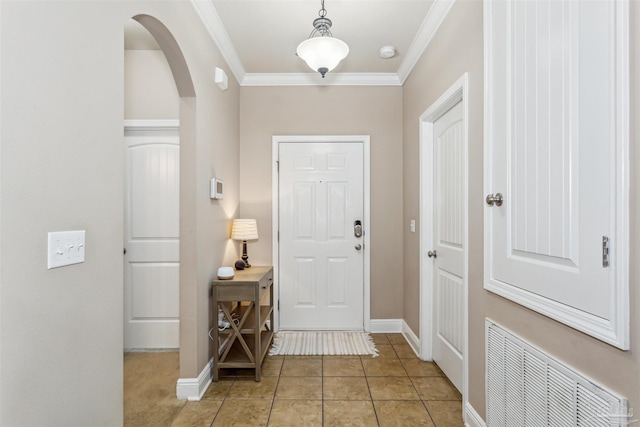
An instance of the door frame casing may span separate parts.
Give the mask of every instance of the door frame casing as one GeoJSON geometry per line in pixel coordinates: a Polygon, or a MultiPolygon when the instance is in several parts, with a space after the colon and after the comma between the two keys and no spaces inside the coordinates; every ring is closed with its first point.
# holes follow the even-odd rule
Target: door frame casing
{"type": "Polygon", "coordinates": [[[279,230],[279,174],[278,170],[279,150],[280,143],[363,143],[363,223],[364,227],[363,238],[363,281],[363,327],[366,332],[370,332],[370,236],[371,232],[370,209],[370,135],[273,135],[272,140],[272,253],[274,298],[278,299],[274,304],[274,332],[279,330],[279,240],[278,236],[279,230]]]}
{"type": "Polygon", "coordinates": [[[433,155],[434,142],[433,135],[434,123],[457,103],[462,101],[463,137],[462,158],[463,188],[463,296],[462,322],[463,328],[463,378],[462,391],[463,407],[466,407],[468,395],[468,238],[469,231],[468,218],[468,76],[466,72],[438,98],[419,118],[419,151],[420,171],[419,202],[420,210],[419,245],[420,263],[419,261],[420,300],[420,358],[424,360],[433,360],[432,354],[434,337],[432,333],[434,322],[434,264],[426,254],[434,246],[433,223],[434,198],[433,155]]]}

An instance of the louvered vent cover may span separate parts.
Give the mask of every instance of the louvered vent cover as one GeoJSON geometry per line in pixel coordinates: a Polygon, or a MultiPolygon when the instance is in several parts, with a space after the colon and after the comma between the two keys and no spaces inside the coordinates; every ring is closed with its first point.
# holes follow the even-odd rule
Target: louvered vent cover
{"type": "Polygon", "coordinates": [[[630,420],[627,409],[627,401],[615,395],[564,365],[556,361],[486,318],[487,376],[486,380],[487,394],[487,426],[492,427],[548,426],[553,427],[572,427],[579,426],[598,427],[627,426],[630,420]]]}

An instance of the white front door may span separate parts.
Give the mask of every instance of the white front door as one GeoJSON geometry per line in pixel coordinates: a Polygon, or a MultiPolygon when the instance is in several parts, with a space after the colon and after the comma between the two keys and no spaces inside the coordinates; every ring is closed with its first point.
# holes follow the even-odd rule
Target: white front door
{"type": "Polygon", "coordinates": [[[457,388],[462,391],[463,365],[463,343],[464,247],[464,221],[465,217],[464,182],[465,174],[463,170],[464,150],[462,102],[458,103],[433,123],[433,181],[434,185],[433,202],[433,249],[429,252],[434,263],[433,274],[434,308],[433,329],[433,359],[457,388]]]}
{"type": "Polygon", "coordinates": [[[356,236],[356,222],[360,221],[364,234],[364,175],[363,144],[358,142],[334,142],[308,143],[279,143],[279,268],[280,330],[364,330],[364,250],[364,238],[356,236]]]}
{"type": "Polygon", "coordinates": [[[125,138],[126,149],[125,208],[125,240],[124,315],[124,349],[179,348],[179,151],[179,137],[130,136],[125,138]]]}

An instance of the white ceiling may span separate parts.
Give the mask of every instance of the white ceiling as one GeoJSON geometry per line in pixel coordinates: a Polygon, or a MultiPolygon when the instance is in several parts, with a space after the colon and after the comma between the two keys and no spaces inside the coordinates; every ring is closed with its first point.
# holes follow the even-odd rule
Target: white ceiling
{"type": "MultiPolygon", "coordinates": [[[[325,0],[326,16],[333,21],[332,34],[349,45],[350,53],[325,79],[312,72],[302,60],[295,55],[297,45],[308,37],[313,29],[312,22],[317,17],[321,5],[319,0],[191,0],[240,84],[247,85],[294,84],[361,84],[398,85],[402,83],[435,32],[454,0],[325,0]],[[396,57],[382,60],[378,52],[380,48],[389,45],[396,47],[396,57]]],[[[125,49],[158,49],[157,44],[139,24],[133,22],[126,26],[125,49]]]]}

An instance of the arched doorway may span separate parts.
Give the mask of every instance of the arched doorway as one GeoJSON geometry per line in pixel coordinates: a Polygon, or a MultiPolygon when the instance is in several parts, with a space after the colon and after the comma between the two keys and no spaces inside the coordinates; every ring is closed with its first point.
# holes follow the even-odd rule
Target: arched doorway
{"type": "MultiPolygon", "coordinates": [[[[195,365],[195,360],[189,363],[191,358],[186,355],[193,354],[194,360],[196,351],[185,351],[184,337],[183,330],[195,330],[195,319],[181,314],[192,312],[196,306],[196,294],[194,290],[196,286],[195,269],[191,267],[195,264],[195,249],[196,242],[195,233],[189,231],[195,229],[195,170],[192,166],[195,162],[195,116],[196,112],[195,91],[192,79],[183,54],[177,42],[167,27],[154,17],[147,15],[137,15],[132,18],[144,27],[151,35],[164,55],[169,66],[179,96],[179,138],[180,144],[179,167],[179,259],[180,263],[179,276],[180,357],[181,377],[183,372],[192,370],[191,365],[195,365]]],[[[189,371],[183,375],[192,376],[189,371]]]]}

